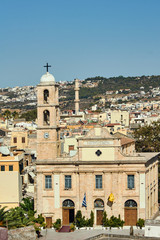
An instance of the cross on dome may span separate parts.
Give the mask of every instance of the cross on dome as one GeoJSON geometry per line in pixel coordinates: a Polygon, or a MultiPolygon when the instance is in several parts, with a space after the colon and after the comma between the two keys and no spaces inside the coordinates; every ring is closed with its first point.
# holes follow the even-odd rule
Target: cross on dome
{"type": "Polygon", "coordinates": [[[46,67],[46,72],[48,72],[48,68],[52,66],[50,64],[49,66],[47,62],[46,66],[43,67],[46,67]]]}

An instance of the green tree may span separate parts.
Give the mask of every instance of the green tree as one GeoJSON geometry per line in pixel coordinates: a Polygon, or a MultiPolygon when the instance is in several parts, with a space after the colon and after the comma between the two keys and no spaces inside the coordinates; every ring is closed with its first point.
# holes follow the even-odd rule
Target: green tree
{"type": "Polygon", "coordinates": [[[25,118],[26,121],[34,121],[37,117],[37,109],[33,109],[33,110],[28,111],[25,113],[21,113],[23,114],[19,117],[21,118],[25,118]]]}
{"type": "Polygon", "coordinates": [[[158,122],[154,122],[148,126],[148,125],[141,127],[138,129],[133,133],[134,137],[136,140],[135,147],[136,145],[136,151],[141,152],[160,152],[160,121],[156,121],[158,122]]]}
{"type": "Polygon", "coordinates": [[[8,211],[5,218],[6,221],[9,229],[14,228],[24,227],[25,226],[32,225],[33,223],[32,219],[30,219],[21,207],[15,207],[17,208],[13,208],[8,211]]]}
{"type": "Polygon", "coordinates": [[[85,217],[82,217],[82,213],[81,210],[78,210],[76,214],[75,220],[76,222],[76,226],[79,228],[86,226],[86,222],[85,217]]]}
{"type": "Polygon", "coordinates": [[[12,114],[12,117],[15,119],[19,117],[19,116],[18,112],[14,111],[12,114]]]}
{"type": "Polygon", "coordinates": [[[34,211],[34,200],[32,198],[26,197],[28,198],[25,198],[21,201],[24,201],[20,203],[20,207],[23,209],[25,213],[27,213],[29,217],[33,217],[36,211],[34,211]]]}
{"type": "Polygon", "coordinates": [[[0,222],[3,226],[3,223],[5,220],[6,215],[8,211],[9,210],[4,210],[6,209],[6,205],[5,207],[0,208],[0,222]]]}
{"type": "Polygon", "coordinates": [[[3,116],[5,119],[10,119],[12,115],[11,114],[11,113],[8,109],[4,111],[3,116]]]}
{"type": "Polygon", "coordinates": [[[41,215],[43,214],[38,214],[38,216],[39,217],[35,218],[34,222],[41,224],[43,224],[45,220],[43,216],[41,215]]]}

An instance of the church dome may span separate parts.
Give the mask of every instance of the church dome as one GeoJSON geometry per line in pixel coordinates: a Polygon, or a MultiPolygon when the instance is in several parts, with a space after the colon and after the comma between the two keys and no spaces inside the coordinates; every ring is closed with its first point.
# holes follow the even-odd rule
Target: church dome
{"type": "Polygon", "coordinates": [[[55,82],[55,79],[53,75],[48,72],[47,72],[43,75],[42,76],[40,80],[40,83],[50,83],[53,82],[51,83],[55,82]]]}

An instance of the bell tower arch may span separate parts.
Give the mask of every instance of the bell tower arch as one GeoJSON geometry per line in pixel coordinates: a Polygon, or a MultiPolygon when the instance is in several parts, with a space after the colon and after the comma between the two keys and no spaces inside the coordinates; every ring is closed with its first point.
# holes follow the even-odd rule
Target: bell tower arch
{"type": "Polygon", "coordinates": [[[41,161],[44,162],[56,159],[59,156],[60,152],[59,128],[59,99],[58,101],[59,94],[58,92],[59,84],[56,83],[55,80],[54,76],[48,72],[48,68],[47,67],[47,72],[42,76],[40,82],[37,86],[37,116],[38,120],[37,135],[37,161],[41,161]]]}

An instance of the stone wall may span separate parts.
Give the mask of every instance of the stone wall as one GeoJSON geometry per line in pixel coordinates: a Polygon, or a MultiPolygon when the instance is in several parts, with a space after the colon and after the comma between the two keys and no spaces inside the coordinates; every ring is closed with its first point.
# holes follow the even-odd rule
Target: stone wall
{"type": "Polygon", "coordinates": [[[0,227],[0,240],[8,240],[8,230],[6,228],[0,227]]]}
{"type": "Polygon", "coordinates": [[[35,226],[30,226],[26,227],[20,228],[9,230],[8,233],[8,240],[23,240],[21,239],[26,240],[36,240],[36,233],[34,227],[35,226]]]}

